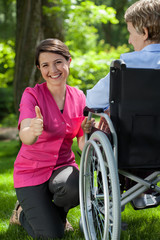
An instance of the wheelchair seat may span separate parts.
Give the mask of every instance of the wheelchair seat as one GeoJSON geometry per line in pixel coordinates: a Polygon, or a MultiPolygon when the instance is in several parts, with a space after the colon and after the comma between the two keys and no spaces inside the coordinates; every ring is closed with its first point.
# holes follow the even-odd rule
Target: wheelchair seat
{"type": "Polygon", "coordinates": [[[127,68],[124,62],[120,60],[117,60],[112,62],[110,70],[110,116],[116,131],[118,140],[118,168],[159,168],[160,166],[160,113],[160,69],[141,69],[127,68]]]}

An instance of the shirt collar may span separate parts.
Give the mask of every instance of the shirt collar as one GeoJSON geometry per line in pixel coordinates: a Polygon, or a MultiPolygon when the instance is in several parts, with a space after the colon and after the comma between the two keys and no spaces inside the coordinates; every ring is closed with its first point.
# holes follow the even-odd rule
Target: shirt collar
{"type": "Polygon", "coordinates": [[[159,51],[160,51],[160,44],[151,44],[147,46],[142,49],[142,51],[154,51],[152,52],[157,51],[155,52],[159,51]]]}

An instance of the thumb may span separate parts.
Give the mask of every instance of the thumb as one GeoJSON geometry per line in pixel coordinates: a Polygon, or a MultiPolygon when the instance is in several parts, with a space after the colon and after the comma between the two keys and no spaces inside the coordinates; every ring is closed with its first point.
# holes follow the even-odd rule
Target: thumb
{"type": "Polygon", "coordinates": [[[36,119],[37,118],[43,119],[43,117],[41,113],[40,108],[37,106],[35,106],[36,119]]]}

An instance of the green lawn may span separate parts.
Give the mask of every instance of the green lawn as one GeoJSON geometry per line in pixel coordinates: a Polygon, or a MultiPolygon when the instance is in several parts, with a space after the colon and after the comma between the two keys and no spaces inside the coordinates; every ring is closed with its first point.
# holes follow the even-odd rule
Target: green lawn
{"type": "MultiPolygon", "coordinates": [[[[19,143],[16,141],[0,141],[0,239],[9,240],[22,240],[33,239],[28,236],[21,226],[9,226],[9,219],[13,209],[16,201],[16,197],[15,192],[13,186],[13,164],[17,154],[19,147],[19,143]]],[[[149,209],[141,211],[136,211],[128,204],[125,210],[122,214],[122,220],[129,224],[128,230],[121,233],[121,240],[160,240],[160,207],[153,209],[149,209]]],[[[70,210],[68,217],[69,220],[72,224],[75,230],[74,232],[66,233],[64,239],[69,240],[73,239],[80,240],[85,240],[79,229],[80,210],[78,206],[77,208],[70,210]]],[[[74,142],[73,149],[75,153],[77,149],[76,146],[76,142],[74,142]]],[[[77,159],[79,164],[79,156],[76,154],[77,159]]]]}

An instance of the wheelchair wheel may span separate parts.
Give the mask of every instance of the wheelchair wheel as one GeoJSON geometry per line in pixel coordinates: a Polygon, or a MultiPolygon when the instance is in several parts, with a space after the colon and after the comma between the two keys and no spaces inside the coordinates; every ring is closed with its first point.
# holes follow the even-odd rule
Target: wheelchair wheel
{"type": "Polygon", "coordinates": [[[83,150],[81,159],[80,178],[80,201],[81,213],[83,228],[84,235],[86,240],[90,240],[95,239],[95,240],[102,239],[104,240],[109,239],[114,240],[118,240],[120,236],[121,224],[120,197],[118,175],[111,145],[108,139],[104,133],[97,131],[91,135],[90,139],[86,143],[83,150]]]}

